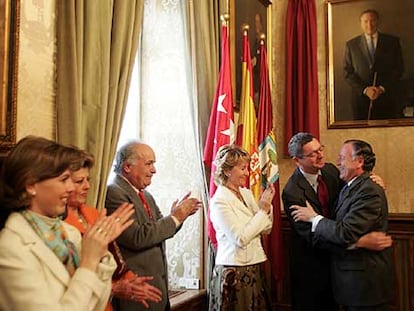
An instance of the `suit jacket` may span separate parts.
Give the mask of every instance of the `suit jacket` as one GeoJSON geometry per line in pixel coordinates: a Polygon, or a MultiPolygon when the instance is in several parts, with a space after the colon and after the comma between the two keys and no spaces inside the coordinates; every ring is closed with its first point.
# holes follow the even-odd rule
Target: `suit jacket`
{"type": "MultiPolygon", "coordinates": [[[[100,263],[97,274],[85,268],[78,268],[71,277],[63,264],[53,252],[35,232],[25,219],[18,213],[12,213],[9,217],[4,228],[0,233],[0,309],[5,311],[10,310],[16,311],[65,310],[69,311],[76,310],[104,310],[109,298],[111,287],[111,277],[116,265],[111,256],[107,257],[105,263],[100,263]]],[[[65,223],[64,228],[69,238],[80,251],[81,237],[77,229],[65,223]]]]}
{"type": "Polygon", "coordinates": [[[269,233],[272,227],[273,215],[261,212],[250,190],[244,188],[240,188],[241,194],[247,205],[247,207],[227,188],[223,186],[219,186],[211,200],[210,205],[210,217],[213,225],[216,231],[217,245],[217,252],[215,260],[216,265],[242,266],[251,265],[266,261],[266,256],[261,243],[261,234],[265,233],[269,233]]]}
{"type": "MultiPolygon", "coordinates": [[[[165,251],[165,240],[172,237],[177,231],[176,224],[171,216],[163,217],[151,194],[144,190],[144,194],[153,216],[153,220],[151,220],[134,188],[122,177],[117,175],[112,183],[108,186],[105,205],[109,214],[118,208],[121,203],[128,202],[134,204],[135,212],[132,216],[134,223],[121,234],[117,241],[122,254],[126,260],[127,265],[132,271],[141,276],[153,276],[154,280],[150,282],[162,291],[162,301],[158,303],[149,303],[151,310],[158,310],[162,311],[169,308],[168,289],[168,282],[167,261],[165,251]]],[[[129,311],[148,310],[142,304],[121,299],[114,302],[115,309],[122,311],[129,311]]]]}
{"type": "Polygon", "coordinates": [[[369,98],[362,93],[367,86],[373,85],[374,72],[377,72],[376,86],[383,86],[385,91],[374,103],[372,113],[372,119],[383,119],[399,117],[401,113],[398,97],[399,92],[398,88],[404,69],[402,54],[399,38],[388,34],[378,33],[377,48],[376,46],[375,57],[372,61],[369,55],[367,43],[364,34],[347,41],[345,48],[344,65],[345,80],[352,86],[352,101],[353,115],[355,120],[363,119],[364,121],[368,116],[369,98]]]}
{"type": "MultiPolygon", "coordinates": [[[[292,211],[288,208],[292,205],[296,205],[305,206],[307,200],[312,205],[316,212],[322,214],[321,208],[317,195],[312,187],[298,168],[297,168],[291,176],[283,190],[282,197],[285,212],[290,222],[292,228],[290,261],[290,270],[292,290],[292,310],[321,311],[334,311],[336,307],[333,296],[331,283],[330,264],[330,252],[327,248],[330,244],[323,243],[320,241],[318,245],[314,245],[313,236],[311,232],[311,224],[304,222],[295,222],[292,217],[292,211]]],[[[326,163],[321,172],[328,189],[329,199],[329,206],[331,215],[333,215],[336,200],[342,185],[337,168],[332,163],[326,163]]]]}
{"type": "MultiPolygon", "coordinates": [[[[379,252],[362,249],[351,250],[345,249],[333,253],[333,283],[335,296],[338,302],[347,306],[369,306],[388,303],[392,300],[394,283],[393,276],[392,247],[379,252]]],[[[388,231],[388,210],[387,201],[383,189],[371,180],[368,173],[364,173],[355,180],[341,192],[335,212],[337,220],[322,219],[318,224],[315,231],[315,238],[337,244],[357,242],[358,238],[371,231],[388,231]]]]}

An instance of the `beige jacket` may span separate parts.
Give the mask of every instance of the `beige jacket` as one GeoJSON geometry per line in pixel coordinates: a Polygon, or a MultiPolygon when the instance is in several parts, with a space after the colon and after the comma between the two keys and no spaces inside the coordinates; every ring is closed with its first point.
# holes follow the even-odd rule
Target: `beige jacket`
{"type": "Polygon", "coordinates": [[[260,210],[250,190],[244,188],[240,188],[241,195],[246,203],[247,207],[227,188],[223,186],[219,186],[216,191],[210,202],[210,217],[213,225],[216,231],[217,245],[217,252],[215,261],[216,265],[243,266],[251,265],[266,261],[266,256],[261,243],[261,234],[269,234],[272,227],[273,213],[268,214],[260,210]]]}
{"type": "MultiPolygon", "coordinates": [[[[13,212],[9,217],[4,228],[0,233],[0,310],[5,311],[11,310],[16,311],[61,311],[65,310],[74,311],[104,310],[110,295],[111,287],[111,276],[116,267],[116,263],[111,255],[106,258],[105,262],[100,262],[97,274],[85,268],[78,268],[71,278],[65,267],[58,258],[45,244],[21,215],[13,212]]],[[[64,223],[64,226],[69,238],[80,251],[81,237],[76,228],[64,223]]]]}

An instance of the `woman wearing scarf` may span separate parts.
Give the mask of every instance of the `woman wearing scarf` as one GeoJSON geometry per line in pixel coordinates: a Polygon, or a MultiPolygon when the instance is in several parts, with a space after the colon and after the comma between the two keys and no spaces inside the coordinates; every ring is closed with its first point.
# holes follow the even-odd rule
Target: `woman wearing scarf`
{"type": "Polygon", "coordinates": [[[61,145],[44,138],[29,136],[20,140],[4,161],[1,174],[0,193],[0,310],[26,311],[103,310],[107,304],[111,290],[111,277],[117,265],[108,250],[108,244],[133,222],[129,218],[132,212],[132,205],[125,204],[110,216],[106,216],[105,209],[101,212],[95,224],[89,227],[82,239],[78,230],[60,220],[59,215],[64,213],[68,199],[74,188],[70,172],[79,169],[79,149],[61,145]]]}

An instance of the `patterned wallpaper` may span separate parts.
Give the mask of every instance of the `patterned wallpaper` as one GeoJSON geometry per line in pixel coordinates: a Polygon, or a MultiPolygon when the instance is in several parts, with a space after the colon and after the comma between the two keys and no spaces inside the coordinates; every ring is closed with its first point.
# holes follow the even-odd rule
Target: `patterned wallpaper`
{"type": "Polygon", "coordinates": [[[55,138],[55,124],[56,120],[55,111],[54,73],[55,31],[54,15],[55,5],[55,1],[21,0],[20,21],[19,57],[18,80],[17,117],[17,140],[29,134],[43,136],[51,139],[55,138]]]}

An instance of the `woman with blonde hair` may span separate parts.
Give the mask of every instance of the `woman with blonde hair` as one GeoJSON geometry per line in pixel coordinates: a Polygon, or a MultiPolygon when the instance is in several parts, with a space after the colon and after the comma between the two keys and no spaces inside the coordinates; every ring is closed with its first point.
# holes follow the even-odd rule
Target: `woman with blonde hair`
{"type": "Polygon", "coordinates": [[[267,259],[261,243],[261,235],[269,233],[272,227],[272,207],[271,203],[275,193],[274,185],[269,185],[263,192],[258,202],[254,198],[253,193],[245,187],[249,174],[250,157],[247,151],[235,145],[224,145],[219,150],[216,156],[215,163],[216,167],[215,180],[218,187],[210,202],[210,218],[216,231],[217,245],[217,251],[210,289],[210,299],[209,310],[271,310],[270,301],[266,292],[261,265],[267,259]]]}

